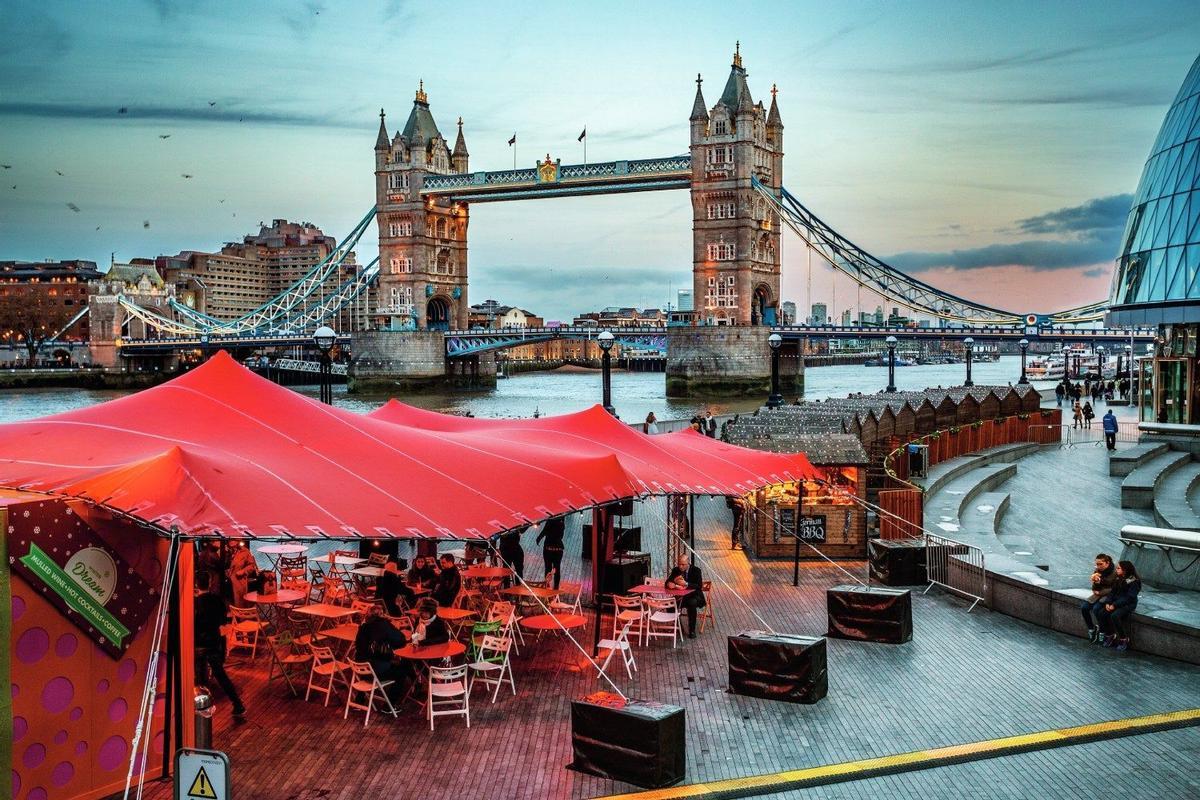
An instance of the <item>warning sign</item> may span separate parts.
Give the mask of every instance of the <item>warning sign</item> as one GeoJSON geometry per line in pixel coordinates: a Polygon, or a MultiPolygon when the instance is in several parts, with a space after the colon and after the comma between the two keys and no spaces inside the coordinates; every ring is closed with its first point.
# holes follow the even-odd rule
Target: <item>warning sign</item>
{"type": "Polygon", "coordinates": [[[229,800],[230,792],[229,761],[224,753],[217,751],[186,749],[180,749],[176,756],[176,766],[174,778],[175,800],[229,800]]]}

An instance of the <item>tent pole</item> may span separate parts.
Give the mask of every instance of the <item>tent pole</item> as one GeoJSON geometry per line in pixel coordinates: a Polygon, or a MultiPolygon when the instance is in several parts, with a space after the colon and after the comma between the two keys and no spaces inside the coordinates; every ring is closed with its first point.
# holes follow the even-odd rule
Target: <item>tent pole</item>
{"type": "Polygon", "coordinates": [[[170,543],[170,550],[167,561],[174,571],[174,579],[170,580],[170,591],[168,599],[166,670],[166,701],[164,705],[164,743],[162,769],[162,779],[169,779],[171,773],[172,755],[182,742],[182,694],[180,661],[180,628],[179,623],[180,605],[178,560],[181,540],[178,535],[172,535],[170,543]]]}
{"type": "Polygon", "coordinates": [[[601,588],[603,579],[604,563],[607,557],[607,543],[605,534],[609,523],[609,515],[606,509],[598,506],[593,508],[592,532],[593,590],[594,614],[593,657],[598,655],[602,624],[602,596],[601,588]]]}
{"type": "MultiPolygon", "coordinates": [[[[690,546],[692,552],[691,561],[691,565],[695,567],[695,521],[694,494],[688,494],[688,512],[689,516],[688,527],[688,531],[690,546]]],[[[672,568],[672,565],[667,565],[668,568],[672,568]]]]}

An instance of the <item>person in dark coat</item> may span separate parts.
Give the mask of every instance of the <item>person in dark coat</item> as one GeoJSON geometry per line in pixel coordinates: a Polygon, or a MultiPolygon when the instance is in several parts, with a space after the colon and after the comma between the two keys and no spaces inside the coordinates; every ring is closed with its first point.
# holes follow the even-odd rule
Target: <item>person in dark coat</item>
{"type": "Polygon", "coordinates": [[[524,558],[524,553],[521,541],[521,530],[511,530],[500,535],[498,551],[505,565],[514,571],[517,576],[523,578],[524,558]]]}
{"type": "Polygon", "coordinates": [[[1096,612],[1100,628],[1104,636],[1103,643],[1105,647],[1115,646],[1118,651],[1128,650],[1129,639],[1125,626],[1126,619],[1136,609],[1141,585],[1140,578],[1133,563],[1125,560],[1119,562],[1116,568],[1116,581],[1108,595],[1099,601],[1100,608],[1096,612]]]}
{"type": "Polygon", "coordinates": [[[731,549],[736,550],[743,548],[740,539],[746,511],[746,503],[745,499],[739,496],[727,496],[726,501],[727,507],[731,510],[733,518],[731,533],[731,549]]]}
{"type": "Polygon", "coordinates": [[[1081,604],[1082,615],[1088,630],[1088,639],[1094,643],[1102,640],[1101,632],[1095,616],[1102,608],[1101,599],[1109,594],[1116,582],[1117,578],[1112,556],[1104,553],[1098,553],[1095,558],[1095,569],[1091,577],[1091,594],[1081,604]]]}
{"type": "Polygon", "coordinates": [[[688,622],[686,634],[689,638],[695,638],[697,622],[697,609],[706,606],[706,600],[702,590],[703,581],[700,567],[690,564],[687,554],[682,554],[678,557],[676,565],[669,574],[665,585],[669,588],[681,589],[686,588],[692,590],[689,594],[682,596],[679,601],[680,606],[686,610],[688,622]]]}
{"type": "Polygon", "coordinates": [[[397,600],[401,598],[408,607],[412,606],[415,600],[415,593],[403,581],[395,561],[388,561],[383,568],[383,572],[378,579],[376,585],[376,594],[383,602],[389,615],[398,616],[403,610],[397,600]]]}
{"type": "Polygon", "coordinates": [[[245,708],[235,687],[224,668],[226,641],[221,627],[229,622],[228,608],[224,599],[217,593],[212,573],[206,570],[196,572],[194,580],[199,593],[193,602],[195,668],[196,682],[200,683],[206,680],[205,676],[210,673],[232,704],[234,717],[241,718],[245,713],[245,708]]]}
{"type": "Polygon", "coordinates": [[[447,643],[450,639],[450,633],[445,621],[437,616],[438,605],[430,598],[423,598],[418,604],[418,621],[413,636],[413,641],[422,646],[426,646],[447,643]]]}
{"type": "Polygon", "coordinates": [[[431,587],[436,580],[436,572],[430,563],[432,559],[424,556],[416,556],[413,561],[413,565],[409,570],[407,574],[407,583],[411,586],[420,586],[431,587]]]}
{"type": "Polygon", "coordinates": [[[370,664],[380,682],[393,681],[395,682],[384,690],[393,701],[403,695],[403,688],[410,674],[405,662],[396,659],[394,651],[407,645],[407,637],[383,616],[383,610],[374,605],[368,610],[366,618],[359,627],[354,641],[354,658],[358,661],[364,661],[370,664]]]}
{"type": "Polygon", "coordinates": [[[437,575],[437,579],[431,592],[431,597],[439,605],[445,607],[452,606],[462,588],[462,580],[453,556],[449,554],[443,554],[440,558],[440,568],[437,575]]]}
{"type": "Polygon", "coordinates": [[[565,522],[563,517],[555,517],[545,521],[541,530],[535,540],[535,544],[543,543],[543,558],[545,571],[548,579],[552,580],[553,588],[558,589],[560,585],[561,571],[561,564],[564,550],[565,522]],[[553,579],[549,577],[553,569],[553,579]]]}

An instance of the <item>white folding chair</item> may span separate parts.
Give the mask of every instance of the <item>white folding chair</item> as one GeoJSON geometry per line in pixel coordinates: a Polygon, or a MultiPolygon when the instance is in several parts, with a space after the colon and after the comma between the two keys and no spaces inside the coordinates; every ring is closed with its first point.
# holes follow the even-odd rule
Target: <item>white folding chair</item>
{"type": "Polygon", "coordinates": [[[707,580],[702,582],[702,591],[706,600],[706,604],[703,608],[699,609],[698,622],[699,633],[703,633],[708,621],[715,629],[715,616],[713,604],[712,582],[707,580]]]}
{"type": "Polygon", "coordinates": [[[346,680],[344,673],[348,669],[347,664],[336,659],[331,648],[310,644],[310,649],[312,653],[312,664],[305,696],[306,703],[313,690],[326,694],[324,704],[327,708],[332,693],[335,681],[340,680],[345,684],[346,680]],[[326,679],[324,686],[318,681],[322,678],[326,679]]]}
{"type": "Polygon", "coordinates": [[[386,687],[392,685],[394,681],[380,681],[369,662],[349,661],[349,667],[352,674],[344,714],[344,719],[348,718],[350,708],[367,711],[364,720],[364,728],[368,725],[372,709],[377,696],[383,701],[387,710],[393,717],[397,717],[397,711],[385,691],[386,687]],[[361,703],[354,700],[356,694],[367,697],[365,703],[361,703]]]}
{"type": "MultiPolygon", "coordinates": [[[[290,632],[285,632],[277,635],[268,635],[267,639],[271,657],[268,676],[268,685],[273,678],[274,670],[278,668],[293,696],[298,696],[298,692],[292,682],[292,669],[299,669],[300,665],[309,663],[313,657],[311,652],[302,652],[297,649],[299,644],[290,632]]],[[[304,672],[300,672],[298,677],[302,677],[304,672]]]]}
{"type": "Polygon", "coordinates": [[[485,635],[480,646],[477,660],[469,665],[472,672],[470,690],[473,691],[475,684],[480,683],[495,687],[493,694],[492,703],[496,702],[500,686],[507,680],[514,695],[516,694],[514,681],[509,658],[512,642],[511,638],[485,635]]]}
{"type": "Polygon", "coordinates": [[[232,652],[235,648],[249,649],[251,653],[250,657],[253,661],[256,655],[258,636],[266,625],[259,617],[256,609],[231,606],[229,612],[231,622],[228,628],[232,635],[229,641],[228,651],[232,652]]]}
{"type": "Polygon", "coordinates": [[[612,638],[616,640],[620,627],[628,623],[633,625],[638,638],[639,645],[643,643],[646,629],[645,620],[645,610],[642,597],[613,595],[614,611],[612,638]]]}
{"type": "Polygon", "coordinates": [[[524,644],[523,634],[517,622],[515,605],[505,601],[494,601],[489,607],[487,621],[501,620],[503,624],[502,630],[505,636],[511,639],[513,652],[519,654],[518,642],[524,644]]]}
{"type": "Polygon", "coordinates": [[[451,667],[429,667],[426,709],[431,731],[434,730],[434,717],[441,715],[463,715],[466,719],[466,727],[470,728],[469,707],[469,692],[467,684],[467,665],[451,667]]]}
{"type": "Polygon", "coordinates": [[[578,584],[565,584],[560,584],[560,594],[549,603],[550,613],[566,613],[580,615],[582,611],[580,596],[581,588],[578,584]],[[570,602],[565,601],[563,597],[571,597],[570,602]]]}
{"type": "Polygon", "coordinates": [[[681,635],[680,622],[680,615],[674,597],[662,599],[656,598],[649,598],[645,601],[646,607],[646,623],[645,641],[648,646],[652,638],[671,638],[673,649],[681,635]]]}
{"type": "MultiPolygon", "coordinates": [[[[628,676],[632,678],[632,672],[637,670],[636,663],[628,637],[633,623],[627,621],[615,639],[603,639],[598,643],[598,647],[609,651],[600,668],[601,674],[605,671],[614,654],[620,651],[628,676]]],[[[601,679],[599,674],[596,679],[601,679]]]]}

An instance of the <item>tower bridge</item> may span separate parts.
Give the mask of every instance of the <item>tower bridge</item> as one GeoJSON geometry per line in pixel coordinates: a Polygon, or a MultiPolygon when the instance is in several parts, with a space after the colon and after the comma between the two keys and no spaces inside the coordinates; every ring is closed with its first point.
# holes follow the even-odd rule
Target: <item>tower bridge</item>
{"type": "MultiPolygon", "coordinates": [[[[403,128],[390,130],[383,109],[374,148],[375,204],[330,258],[272,301],[237,320],[217,320],[173,302],[168,313],[117,298],[122,313],[161,338],[158,345],[124,336],[123,354],[171,347],[168,340],[190,343],[202,335],[266,341],[311,330],[350,303],[361,303],[368,283],[376,288],[369,330],[354,333],[354,384],[383,386],[435,384],[468,360],[470,375],[488,375],[493,351],[525,342],[587,336],[587,330],[556,329],[521,334],[468,330],[468,232],[471,207],[478,203],[665,190],[689,190],[692,209],[692,261],[695,325],[633,335],[667,349],[668,394],[733,391],[764,386],[770,374],[766,336],[778,329],[789,349],[804,337],[876,336],[881,329],[779,328],[783,228],[796,234],[808,255],[875,294],[954,328],[905,329],[895,335],[923,336],[973,335],[977,338],[1016,338],[1102,318],[1103,303],[1040,316],[1013,312],[958,297],[912,277],[858,247],[817,216],[783,186],[784,126],[774,85],[768,106],[752,97],[739,47],[718,100],[708,104],[699,75],[689,119],[689,153],[664,157],[565,165],[548,154],[530,167],[493,171],[471,171],[463,119],[459,116],[453,144],[440,132],[422,81],[403,128]],[[331,295],[320,289],[373,221],[378,229],[379,257],[331,295]]],[[[1114,331],[1104,336],[1125,340],[1129,333],[1114,331]]],[[[799,387],[800,372],[783,378],[799,387]]]]}

